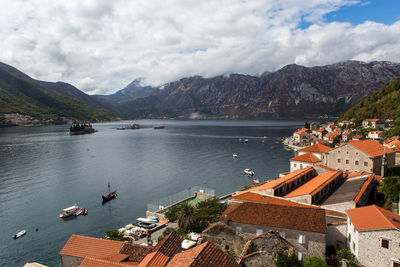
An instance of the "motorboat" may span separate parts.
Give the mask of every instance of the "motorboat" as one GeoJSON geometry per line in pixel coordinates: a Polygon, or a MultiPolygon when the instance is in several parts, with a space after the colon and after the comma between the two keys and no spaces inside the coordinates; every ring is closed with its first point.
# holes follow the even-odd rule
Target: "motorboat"
{"type": "Polygon", "coordinates": [[[232,158],[237,158],[239,156],[235,153],[234,152],[232,156],[234,157],[232,158]]]}
{"type": "Polygon", "coordinates": [[[260,182],[260,180],[256,179],[255,179],[251,182],[254,184],[259,184],[260,182]]]}
{"type": "Polygon", "coordinates": [[[143,228],[150,229],[154,228],[156,225],[154,223],[150,223],[138,222],[137,225],[143,228]]]}
{"type": "Polygon", "coordinates": [[[81,209],[83,208],[79,209],[75,212],[75,216],[79,216],[79,215],[83,214],[83,209],[81,209]]]}
{"type": "Polygon", "coordinates": [[[117,130],[126,130],[126,127],[117,127],[117,130]]]}
{"type": "Polygon", "coordinates": [[[66,218],[71,216],[76,215],[77,212],[82,209],[82,207],[75,205],[72,206],[64,209],[63,209],[61,214],[59,214],[59,217],[62,218],[66,218]]]}
{"type": "Polygon", "coordinates": [[[245,138],[244,143],[248,143],[248,141],[250,140],[246,139],[245,138]]]}
{"type": "Polygon", "coordinates": [[[26,230],[22,230],[20,231],[14,235],[13,236],[14,239],[16,239],[26,234],[26,230]]]}
{"type": "Polygon", "coordinates": [[[246,168],[248,169],[244,169],[244,173],[248,175],[252,175],[250,176],[254,175],[254,171],[250,170],[252,169],[246,168]]]}
{"type": "Polygon", "coordinates": [[[158,218],[154,217],[150,217],[148,218],[137,218],[138,223],[139,222],[148,223],[156,223],[158,222],[158,218]]]}

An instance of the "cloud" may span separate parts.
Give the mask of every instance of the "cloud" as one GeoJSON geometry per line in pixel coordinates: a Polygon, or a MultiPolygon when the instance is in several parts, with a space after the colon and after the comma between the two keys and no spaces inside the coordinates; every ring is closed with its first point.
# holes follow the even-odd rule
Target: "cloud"
{"type": "Polygon", "coordinates": [[[232,73],[259,74],[265,71],[274,71],[287,64],[295,63],[310,66],[328,64],[350,59],[367,61],[376,60],[400,61],[400,44],[397,39],[400,34],[400,21],[387,25],[369,21],[359,25],[338,22],[326,23],[323,16],[344,6],[361,3],[353,0],[316,0],[308,1],[286,0],[206,0],[202,1],[186,0],[157,0],[139,1],[117,0],[54,1],[46,0],[0,0],[0,60],[16,67],[37,79],[53,81],[60,80],[71,83],[87,93],[108,94],[122,88],[136,78],[142,77],[145,84],[160,85],[186,76],[199,75],[207,77],[232,73]],[[311,24],[306,30],[298,27],[303,21],[311,24]]]}

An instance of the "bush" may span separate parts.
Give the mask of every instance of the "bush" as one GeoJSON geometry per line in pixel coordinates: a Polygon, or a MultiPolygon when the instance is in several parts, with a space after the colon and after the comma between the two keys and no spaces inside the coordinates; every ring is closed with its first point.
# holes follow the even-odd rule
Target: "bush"
{"type": "Polygon", "coordinates": [[[125,241],[130,241],[130,238],[125,238],[123,234],[116,230],[109,230],[111,231],[107,231],[106,234],[108,238],[106,238],[110,240],[125,241]]]}
{"type": "Polygon", "coordinates": [[[317,256],[314,256],[306,258],[303,261],[303,267],[328,267],[327,263],[319,257],[317,256]]]}
{"type": "Polygon", "coordinates": [[[337,250],[337,255],[336,257],[338,261],[341,261],[343,259],[347,259],[350,266],[355,266],[356,262],[356,258],[355,255],[349,250],[344,248],[338,251],[337,250]]]}
{"type": "Polygon", "coordinates": [[[177,219],[177,214],[180,208],[180,205],[176,205],[178,206],[175,206],[166,211],[164,214],[169,221],[172,222],[176,221],[177,219]]]}
{"type": "Polygon", "coordinates": [[[302,267],[302,261],[298,260],[298,259],[294,253],[293,254],[289,256],[283,252],[282,251],[278,251],[278,255],[275,264],[276,267],[302,267]]]}
{"type": "Polygon", "coordinates": [[[400,165],[396,165],[392,166],[389,166],[387,169],[387,176],[400,176],[400,165]]]}
{"type": "Polygon", "coordinates": [[[381,190],[385,197],[385,208],[391,210],[391,208],[392,202],[396,202],[399,200],[400,184],[400,178],[398,177],[387,177],[383,179],[382,184],[381,190]]]}

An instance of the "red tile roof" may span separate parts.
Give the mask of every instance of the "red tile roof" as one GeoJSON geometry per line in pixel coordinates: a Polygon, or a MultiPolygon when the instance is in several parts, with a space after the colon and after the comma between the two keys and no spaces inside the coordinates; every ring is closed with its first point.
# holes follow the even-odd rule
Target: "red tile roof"
{"type": "Polygon", "coordinates": [[[149,246],[139,245],[138,244],[124,243],[121,247],[119,253],[129,255],[129,260],[136,262],[139,262],[143,260],[145,256],[152,252],[153,251],[153,247],[149,246]]]}
{"type": "Polygon", "coordinates": [[[303,134],[308,134],[310,130],[306,128],[303,128],[298,130],[294,133],[296,134],[300,134],[298,135],[303,134]]]}
{"type": "Polygon", "coordinates": [[[393,213],[382,208],[373,205],[369,206],[358,208],[346,210],[349,217],[355,228],[359,231],[372,230],[387,229],[391,229],[395,228],[400,230],[400,216],[393,213]]]}
{"type": "Polygon", "coordinates": [[[328,184],[333,180],[343,173],[342,171],[333,171],[335,172],[324,173],[317,176],[313,178],[309,181],[304,184],[291,192],[289,194],[285,195],[285,198],[288,198],[303,195],[309,195],[313,196],[316,194],[328,184]]]}
{"type": "Polygon", "coordinates": [[[331,150],[332,148],[325,146],[321,144],[315,144],[301,149],[298,151],[305,152],[313,152],[322,153],[331,150]]]}
{"type": "Polygon", "coordinates": [[[339,132],[331,132],[327,133],[324,137],[325,138],[333,139],[340,136],[342,134],[339,132]]]}
{"type": "Polygon", "coordinates": [[[82,236],[73,234],[69,239],[61,251],[60,250],[60,255],[67,255],[82,258],[88,257],[100,259],[106,259],[111,257],[119,253],[121,246],[124,242],[90,237],[82,236]]]}
{"type": "Polygon", "coordinates": [[[380,119],[364,119],[363,122],[376,122],[380,121],[380,119]]]}
{"type": "Polygon", "coordinates": [[[327,233],[325,214],[325,210],[313,207],[299,207],[278,205],[258,203],[246,202],[240,204],[236,204],[234,208],[225,210],[222,216],[225,219],[238,223],[257,225],[263,226],[276,227],[287,229],[299,230],[312,232],[327,233]]]}
{"type": "Polygon", "coordinates": [[[154,248],[153,252],[149,254],[141,261],[139,265],[140,267],[145,266],[165,266],[165,265],[180,247],[183,240],[180,237],[173,233],[171,233],[164,237],[154,248]]]}
{"type": "MultiPolygon", "coordinates": [[[[285,206],[306,207],[314,207],[309,205],[308,205],[288,200],[280,198],[269,196],[251,192],[240,193],[242,194],[233,195],[231,199],[243,201],[254,202],[269,204],[280,205],[285,206]]],[[[232,206],[231,204],[228,208],[232,206]]]]}
{"type": "Polygon", "coordinates": [[[320,162],[321,160],[317,157],[310,153],[306,153],[299,156],[291,158],[290,161],[297,161],[313,163],[320,162]]]}
{"type": "Polygon", "coordinates": [[[362,140],[358,141],[352,140],[348,142],[351,145],[369,155],[373,157],[383,156],[384,152],[388,154],[395,152],[392,149],[388,148],[373,140],[367,139],[369,140],[362,140]]]}
{"type": "Polygon", "coordinates": [[[358,203],[364,193],[368,187],[371,183],[372,182],[376,181],[375,176],[375,174],[371,174],[369,178],[364,183],[362,187],[353,200],[354,200],[355,203],[358,203]]]}
{"type": "Polygon", "coordinates": [[[118,267],[125,266],[123,267],[131,266],[135,266],[131,264],[126,264],[118,262],[108,260],[104,260],[88,257],[86,257],[79,266],[82,267],[118,267]]]}
{"type": "Polygon", "coordinates": [[[167,267],[195,267],[199,266],[228,267],[237,267],[242,266],[236,262],[236,261],[230,257],[216,246],[209,242],[204,243],[186,251],[176,254],[167,265],[167,267]]]}
{"type": "Polygon", "coordinates": [[[267,189],[271,189],[283,184],[288,183],[289,183],[294,180],[301,176],[314,171],[314,168],[311,166],[308,167],[303,169],[297,170],[281,177],[277,178],[274,180],[269,181],[261,185],[254,187],[249,188],[248,190],[254,191],[258,191],[267,189]]]}

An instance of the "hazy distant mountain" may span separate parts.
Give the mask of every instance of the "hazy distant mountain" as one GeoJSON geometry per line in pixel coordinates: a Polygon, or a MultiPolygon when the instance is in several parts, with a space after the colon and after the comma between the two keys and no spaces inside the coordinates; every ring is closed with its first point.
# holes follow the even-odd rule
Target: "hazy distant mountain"
{"type": "Polygon", "coordinates": [[[7,113],[20,113],[28,115],[38,119],[49,119],[58,120],[62,117],[73,120],[85,120],[89,121],[108,120],[115,119],[117,116],[108,110],[103,108],[92,98],[71,85],[61,82],[54,83],[35,80],[15,68],[0,62],[0,114],[7,113]]]}
{"type": "Polygon", "coordinates": [[[355,61],[347,61],[342,63],[310,68],[293,64],[288,65],[273,73],[265,73],[258,77],[246,75],[233,74],[228,77],[220,76],[212,78],[192,77],[169,83],[159,88],[141,87],[135,82],[113,95],[104,97],[117,102],[119,113],[128,118],[139,117],[188,116],[193,113],[198,112],[208,116],[221,116],[255,118],[314,117],[326,114],[331,115],[340,115],[350,107],[395,78],[400,76],[400,64],[388,62],[376,62],[366,63],[355,61]]]}

